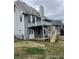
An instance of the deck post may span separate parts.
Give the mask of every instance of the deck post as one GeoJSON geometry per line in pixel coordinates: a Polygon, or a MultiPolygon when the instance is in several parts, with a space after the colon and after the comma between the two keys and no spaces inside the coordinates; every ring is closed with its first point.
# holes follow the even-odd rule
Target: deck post
{"type": "Polygon", "coordinates": [[[44,26],[42,26],[42,30],[43,36],[43,41],[45,39],[44,34],[44,26]]]}

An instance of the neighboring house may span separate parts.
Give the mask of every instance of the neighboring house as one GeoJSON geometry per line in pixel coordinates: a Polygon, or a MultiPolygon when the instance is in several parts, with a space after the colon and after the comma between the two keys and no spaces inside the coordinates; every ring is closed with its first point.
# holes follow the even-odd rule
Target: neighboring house
{"type": "Polygon", "coordinates": [[[49,35],[51,31],[51,27],[52,23],[44,16],[44,11],[43,6],[40,6],[40,12],[37,11],[33,8],[24,3],[25,2],[20,1],[16,1],[14,4],[14,35],[16,38],[25,39],[23,40],[30,39],[36,39],[34,38],[38,39],[36,38],[48,39],[49,37],[49,35]]]}
{"type": "Polygon", "coordinates": [[[61,28],[60,35],[64,36],[64,24],[62,24],[61,28]]]}
{"type": "Polygon", "coordinates": [[[52,26],[55,26],[57,30],[57,35],[60,35],[61,34],[61,30],[63,25],[61,20],[51,20],[52,24],[52,26]]]}

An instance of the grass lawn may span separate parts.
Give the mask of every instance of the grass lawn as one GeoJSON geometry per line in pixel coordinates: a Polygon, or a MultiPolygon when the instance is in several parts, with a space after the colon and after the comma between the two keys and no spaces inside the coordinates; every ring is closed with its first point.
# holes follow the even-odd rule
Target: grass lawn
{"type": "Polygon", "coordinates": [[[41,41],[16,41],[14,44],[14,59],[64,59],[64,41],[60,40],[62,41],[58,41],[55,43],[53,43],[41,41]]]}

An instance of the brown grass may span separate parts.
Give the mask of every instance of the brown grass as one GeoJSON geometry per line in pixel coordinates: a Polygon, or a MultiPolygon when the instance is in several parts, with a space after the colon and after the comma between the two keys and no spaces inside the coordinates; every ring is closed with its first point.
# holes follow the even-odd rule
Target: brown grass
{"type": "Polygon", "coordinates": [[[64,41],[59,41],[61,40],[57,41],[56,43],[45,42],[43,41],[44,42],[40,41],[42,42],[38,41],[18,41],[14,43],[14,59],[64,59],[64,41]],[[44,52],[44,54],[29,54],[26,50],[29,48],[38,48],[46,50],[44,52]]]}

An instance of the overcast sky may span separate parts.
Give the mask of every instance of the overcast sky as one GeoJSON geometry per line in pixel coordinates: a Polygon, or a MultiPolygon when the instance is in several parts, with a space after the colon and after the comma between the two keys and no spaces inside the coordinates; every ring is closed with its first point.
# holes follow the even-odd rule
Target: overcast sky
{"type": "Polygon", "coordinates": [[[51,19],[60,19],[64,20],[64,0],[21,0],[25,2],[26,2],[26,3],[39,11],[39,6],[42,5],[44,6],[44,15],[51,19]]]}

